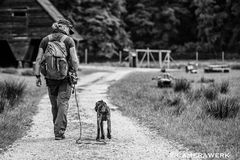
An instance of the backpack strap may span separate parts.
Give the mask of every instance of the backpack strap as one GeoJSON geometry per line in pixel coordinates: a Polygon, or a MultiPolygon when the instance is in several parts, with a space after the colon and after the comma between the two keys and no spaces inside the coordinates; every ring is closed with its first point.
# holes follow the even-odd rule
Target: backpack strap
{"type": "Polygon", "coordinates": [[[53,37],[51,33],[50,35],[47,36],[49,40],[50,41],[51,41],[53,37]]]}
{"type": "Polygon", "coordinates": [[[69,37],[67,35],[63,35],[60,40],[60,42],[64,42],[67,37],[69,37]]]}

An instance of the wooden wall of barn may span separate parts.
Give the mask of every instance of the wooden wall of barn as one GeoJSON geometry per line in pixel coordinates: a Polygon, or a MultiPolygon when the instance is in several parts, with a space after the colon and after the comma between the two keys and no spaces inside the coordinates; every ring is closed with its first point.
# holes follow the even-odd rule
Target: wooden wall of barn
{"type": "Polygon", "coordinates": [[[10,38],[26,36],[33,39],[37,39],[41,38],[46,35],[51,31],[50,27],[53,22],[53,20],[41,6],[34,0],[1,0],[0,3],[0,39],[8,39],[10,38]]]}
{"type": "MultiPolygon", "coordinates": [[[[42,7],[36,0],[0,0],[0,40],[1,45],[7,44],[3,41],[7,41],[7,43],[11,49],[5,50],[0,50],[0,54],[13,54],[17,62],[24,63],[30,63],[36,58],[37,50],[39,44],[41,39],[45,36],[51,32],[51,26],[54,21],[52,18],[42,7]]],[[[4,63],[0,61],[0,66],[4,63]]],[[[5,49],[10,48],[6,46],[5,49]]]]}

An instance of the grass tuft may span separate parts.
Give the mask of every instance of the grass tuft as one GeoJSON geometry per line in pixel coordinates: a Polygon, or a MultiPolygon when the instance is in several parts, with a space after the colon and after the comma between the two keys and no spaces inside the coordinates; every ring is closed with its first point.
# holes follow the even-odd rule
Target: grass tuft
{"type": "Polygon", "coordinates": [[[1,95],[2,99],[5,99],[9,101],[9,105],[8,106],[9,108],[13,108],[19,101],[21,99],[26,88],[26,83],[23,81],[17,82],[19,81],[12,81],[14,80],[7,82],[9,81],[0,82],[1,83],[0,86],[3,86],[1,91],[1,95]]]}
{"type": "Polygon", "coordinates": [[[175,82],[174,87],[173,87],[175,92],[186,92],[190,90],[191,89],[191,85],[190,81],[189,81],[186,79],[177,79],[175,82]]]}
{"type": "Polygon", "coordinates": [[[231,67],[231,69],[236,70],[240,70],[240,64],[232,64],[231,67]]]}
{"type": "Polygon", "coordinates": [[[220,93],[224,94],[228,93],[230,89],[229,85],[229,81],[223,81],[220,83],[219,90],[220,88],[220,93]]]}
{"type": "Polygon", "coordinates": [[[21,75],[26,76],[34,76],[34,71],[32,70],[26,70],[22,72],[21,71],[21,75]]]}
{"type": "Polygon", "coordinates": [[[219,98],[213,101],[207,101],[203,103],[203,109],[206,113],[207,114],[214,117],[214,118],[221,119],[231,118],[235,118],[239,110],[239,102],[237,98],[229,96],[220,96],[219,98]]]}
{"type": "Polygon", "coordinates": [[[219,92],[218,87],[215,85],[210,85],[206,88],[204,88],[202,89],[203,95],[207,100],[212,101],[218,98],[219,92]]]}
{"type": "Polygon", "coordinates": [[[213,83],[214,81],[214,79],[213,78],[209,78],[201,77],[199,81],[197,82],[202,83],[213,83]]]}
{"type": "Polygon", "coordinates": [[[7,69],[3,69],[2,72],[2,73],[13,74],[18,74],[18,70],[15,68],[5,68],[7,69]]]}
{"type": "Polygon", "coordinates": [[[9,105],[9,101],[3,98],[1,98],[0,101],[0,114],[4,111],[4,107],[5,108],[9,105]]]}

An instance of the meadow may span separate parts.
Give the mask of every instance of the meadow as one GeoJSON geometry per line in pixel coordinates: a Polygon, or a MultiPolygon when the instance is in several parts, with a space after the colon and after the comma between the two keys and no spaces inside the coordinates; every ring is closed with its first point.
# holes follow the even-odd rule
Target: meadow
{"type": "Polygon", "coordinates": [[[117,105],[124,115],[131,117],[138,121],[142,125],[147,126],[149,129],[154,131],[168,139],[175,141],[196,152],[211,153],[230,153],[234,157],[240,157],[240,117],[239,113],[240,77],[240,71],[236,70],[231,70],[230,73],[220,73],[206,74],[201,70],[196,74],[185,73],[182,69],[181,71],[171,72],[171,75],[177,79],[176,83],[173,88],[157,88],[157,82],[152,80],[152,77],[159,75],[161,72],[139,72],[133,73],[109,87],[108,93],[110,98],[115,105],[117,105]],[[190,86],[184,88],[186,82],[190,86]],[[177,87],[182,88],[182,90],[176,89],[177,87]]]}
{"type": "Polygon", "coordinates": [[[33,76],[23,76],[19,70],[11,68],[12,69],[4,69],[2,73],[0,73],[0,93],[1,97],[0,102],[0,153],[6,149],[17,139],[23,136],[30,127],[32,123],[32,118],[38,111],[37,105],[42,96],[47,92],[45,84],[40,88],[36,87],[35,83],[37,79],[33,76]]]}

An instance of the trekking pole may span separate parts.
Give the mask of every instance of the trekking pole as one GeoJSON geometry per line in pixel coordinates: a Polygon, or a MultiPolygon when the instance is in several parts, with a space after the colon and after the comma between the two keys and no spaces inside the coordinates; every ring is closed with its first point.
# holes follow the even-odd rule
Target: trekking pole
{"type": "Polygon", "coordinates": [[[73,91],[75,96],[76,106],[77,104],[78,117],[80,129],[80,132],[79,137],[76,141],[77,144],[80,144],[81,142],[82,130],[82,126],[80,114],[79,106],[77,97],[75,85],[73,85],[73,91]]]}

